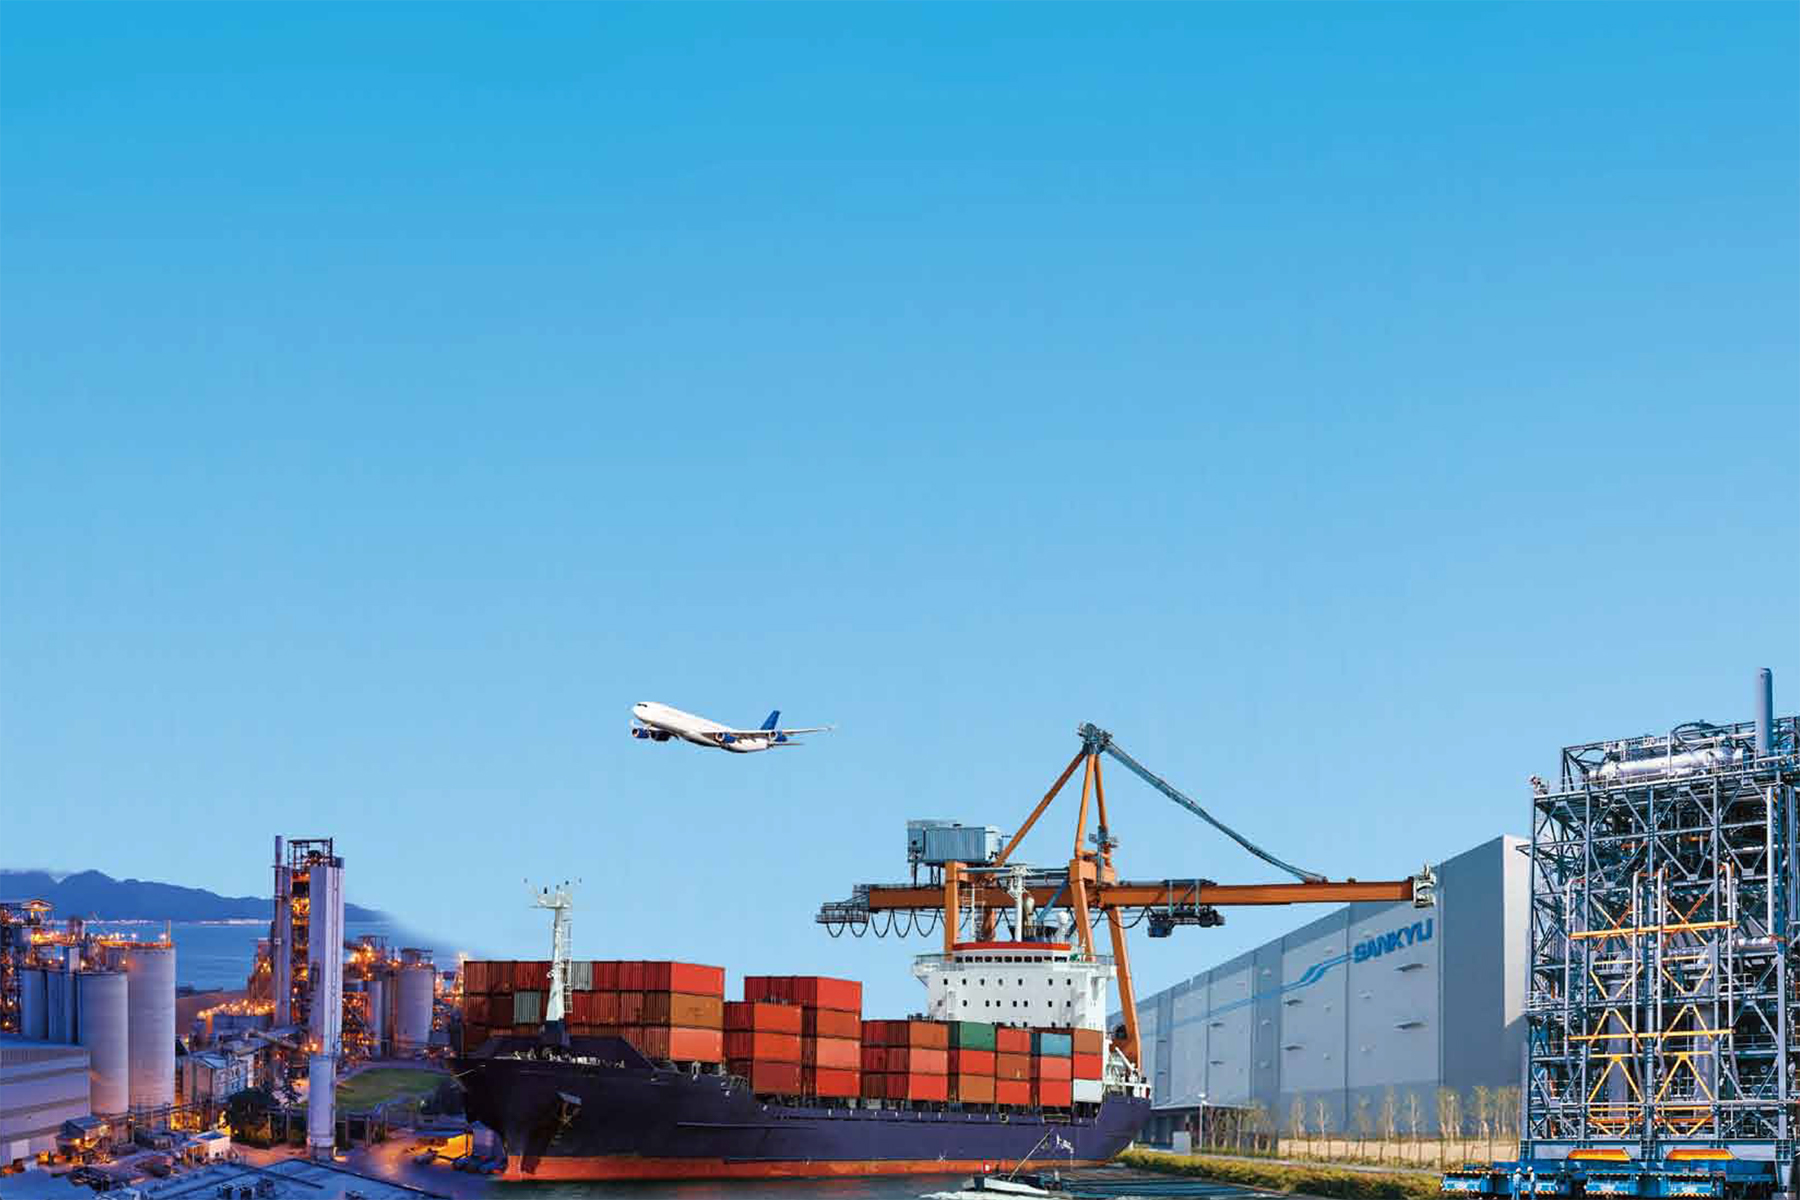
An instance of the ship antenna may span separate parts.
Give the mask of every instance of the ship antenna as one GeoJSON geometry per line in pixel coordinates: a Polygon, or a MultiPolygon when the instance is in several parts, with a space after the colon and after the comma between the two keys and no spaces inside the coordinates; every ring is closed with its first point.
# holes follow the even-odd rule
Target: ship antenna
{"type": "Polygon", "coordinates": [[[571,911],[573,907],[572,893],[568,880],[553,891],[545,886],[533,900],[534,906],[551,910],[553,916],[550,985],[546,1008],[543,1018],[545,1024],[565,1020],[570,989],[571,951],[571,911]]]}

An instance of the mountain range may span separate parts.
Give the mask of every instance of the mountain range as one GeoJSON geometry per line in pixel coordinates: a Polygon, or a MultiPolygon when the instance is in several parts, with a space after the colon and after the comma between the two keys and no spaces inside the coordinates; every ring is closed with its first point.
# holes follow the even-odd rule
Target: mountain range
{"type": "MultiPolygon", "coordinates": [[[[271,898],[221,896],[203,889],[133,879],[117,880],[101,872],[91,870],[60,876],[42,870],[0,870],[0,900],[15,901],[41,899],[50,902],[57,917],[77,916],[113,920],[201,921],[270,918],[272,905],[271,898]]],[[[383,912],[345,903],[346,921],[384,921],[389,919],[383,912]]]]}

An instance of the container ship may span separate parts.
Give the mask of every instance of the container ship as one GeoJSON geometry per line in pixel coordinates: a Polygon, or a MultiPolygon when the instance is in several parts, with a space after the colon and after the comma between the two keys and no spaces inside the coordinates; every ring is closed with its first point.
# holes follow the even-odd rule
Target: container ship
{"type": "Polygon", "coordinates": [[[1151,936],[1220,924],[1219,905],[1433,899],[1431,872],[1393,883],[1337,882],[1289,866],[1225,829],[1243,848],[1299,877],[1296,883],[1222,886],[1196,878],[1133,882],[1118,879],[1099,758],[1107,753],[1181,805],[1224,830],[1212,816],[1118,749],[1105,732],[1084,724],[1081,750],[1010,840],[994,827],[914,820],[906,830],[910,883],[857,885],[849,899],[823,905],[816,919],[834,933],[941,931],[942,951],[915,957],[911,971],[926,989],[924,1011],[901,1020],[864,1020],[860,982],[819,976],[746,976],[739,1000],[726,1000],[722,968],[678,961],[574,961],[570,955],[568,890],[546,891],[537,902],[554,913],[550,960],[464,963],[458,1073],[469,1117],[499,1132],[509,1180],[561,1180],[824,1177],[968,1172],[1102,1164],[1128,1145],[1151,1116],[1151,1087],[1143,1072],[1124,931],[1147,920],[1151,936]],[[1085,761],[1074,853],[1066,868],[1039,869],[1012,861],[1012,852],[1085,761]],[[1120,1025],[1108,1029],[1109,990],[1117,988],[1120,1025]]]}

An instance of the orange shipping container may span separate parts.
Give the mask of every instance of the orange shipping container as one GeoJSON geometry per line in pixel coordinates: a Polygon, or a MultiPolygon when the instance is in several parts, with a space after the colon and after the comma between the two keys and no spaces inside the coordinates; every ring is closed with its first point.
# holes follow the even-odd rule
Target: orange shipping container
{"type": "Polygon", "coordinates": [[[724,1027],[728,1030],[763,1030],[771,1032],[799,1034],[802,1030],[801,1009],[787,1004],[758,1002],[737,1001],[723,1003],[724,1027]]]}
{"type": "Polygon", "coordinates": [[[805,1094],[825,1098],[859,1097],[861,1086],[861,1073],[853,1069],[839,1069],[815,1067],[802,1067],[802,1087],[805,1094]]]}
{"type": "Polygon", "coordinates": [[[950,1074],[969,1075],[985,1075],[991,1078],[995,1075],[996,1054],[992,1051],[982,1050],[953,1049],[949,1052],[948,1069],[950,1074]]]}
{"type": "Polygon", "coordinates": [[[1088,1054],[1098,1055],[1104,1053],[1104,1035],[1100,1030],[1080,1028],[1070,1030],[1073,1046],[1073,1053],[1077,1055],[1088,1054]]]}
{"type": "Polygon", "coordinates": [[[1048,1057],[1032,1057],[1031,1062],[1032,1081],[1044,1080],[1067,1081],[1072,1079],[1072,1060],[1068,1058],[1048,1057]]]}
{"type": "Polygon", "coordinates": [[[1072,1078],[1084,1080],[1098,1080],[1102,1078],[1103,1059],[1101,1055],[1076,1052],[1072,1058],[1072,1078]]]}
{"type": "Polygon", "coordinates": [[[802,1038],[802,1062],[804,1066],[855,1070],[861,1066],[861,1044],[855,1040],[834,1038],[812,1039],[802,1038]]]}
{"type": "Polygon", "coordinates": [[[1029,1054],[1031,1049],[1031,1033],[1029,1029],[999,1025],[996,1029],[996,1052],[1003,1054],[1029,1054]]]}
{"type": "Polygon", "coordinates": [[[860,1013],[862,1006],[862,984],[858,981],[816,976],[796,976],[789,978],[789,998],[802,1005],[818,1009],[860,1013]]]}
{"type": "Polygon", "coordinates": [[[752,1060],[730,1059],[728,1063],[728,1072],[747,1078],[754,1092],[790,1095],[798,1095],[802,1092],[801,1066],[797,1063],[786,1063],[752,1060]]]}
{"type": "Polygon", "coordinates": [[[928,1075],[887,1072],[881,1076],[881,1098],[896,1100],[931,1101],[948,1101],[948,1077],[941,1074],[928,1075]]]}
{"type": "Polygon", "coordinates": [[[995,1097],[998,1104],[1024,1107],[1031,1103],[1031,1084],[1024,1080],[995,1080],[995,1097]]]}
{"type": "Polygon", "coordinates": [[[953,1074],[948,1077],[949,1081],[949,1099],[967,1103],[994,1103],[996,1095],[996,1082],[991,1075],[963,1075],[953,1074]]]}
{"type": "Polygon", "coordinates": [[[862,1021],[857,1013],[827,1009],[803,1008],[801,1032],[808,1037],[860,1040],[862,1035],[862,1021]]]}
{"type": "Polygon", "coordinates": [[[996,1067],[996,1078],[1002,1081],[1028,1081],[1031,1076],[1031,1059],[1028,1053],[1001,1053],[995,1055],[996,1067]]]}
{"type": "Polygon", "coordinates": [[[947,1050],[949,1041],[947,1027],[934,1021],[864,1021],[862,1039],[865,1045],[904,1047],[947,1050]]]}
{"type": "Polygon", "coordinates": [[[1072,1082],[1066,1079],[1060,1080],[1045,1079],[1032,1083],[1033,1101],[1040,1107],[1066,1108],[1072,1106],[1072,1082]]]}
{"type": "Polygon", "coordinates": [[[628,1038],[646,1057],[681,1062],[698,1062],[717,1063],[723,1060],[722,1032],[715,1029],[703,1029],[675,1026],[632,1026],[628,1038]]]}
{"type": "Polygon", "coordinates": [[[663,991],[724,998],[724,971],[722,967],[680,962],[647,962],[641,964],[645,981],[640,985],[647,990],[663,991]]]}
{"type": "Polygon", "coordinates": [[[723,1001],[715,996],[673,992],[649,992],[645,994],[642,1023],[686,1026],[701,1028],[722,1028],[723,1001]]]}
{"type": "Polygon", "coordinates": [[[733,1030],[725,1035],[726,1057],[732,1060],[753,1060],[761,1062],[780,1062],[798,1065],[801,1061],[801,1038],[796,1034],[773,1033],[759,1030],[733,1030]]]}
{"type": "Polygon", "coordinates": [[[948,1067],[948,1051],[904,1046],[864,1046],[861,1054],[864,1072],[902,1072],[916,1074],[946,1074],[948,1067]]]}

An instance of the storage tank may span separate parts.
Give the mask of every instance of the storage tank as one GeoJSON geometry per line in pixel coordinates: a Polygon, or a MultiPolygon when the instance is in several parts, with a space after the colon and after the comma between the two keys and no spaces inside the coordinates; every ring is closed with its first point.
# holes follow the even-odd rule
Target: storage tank
{"type": "Polygon", "coordinates": [[[333,1056],[326,1054],[315,1054],[309,1059],[307,1118],[307,1140],[310,1153],[316,1158],[332,1158],[335,1147],[335,1066],[333,1056]]]}
{"type": "Polygon", "coordinates": [[[43,968],[24,969],[21,974],[21,1034],[25,1037],[42,1041],[48,1039],[47,973],[43,968]]]}
{"type": "Polygon", "coordinates": [[[394,1029],[394,1053],[402,1057],[422,1054],[427,1047],[431,1031],[434,970],[430,964],[416,964],[403,965],[398,971],[394,1029]]]}
{"type": "Polygon", "coordinates": [[[386,977],[381,973],[376,973],[367,980],[365,985],[368,998],[368,1016],[370,1036],[379,1053],[383,1053],[388,1037],[388,1022],[386,977]]]}
{"type": "Polygon", "coordinates": [[[172,1105],[174,1099],[175,995],[175,947],[171,945],[136,945],[121,949],[117,963],[127,976],[129,1101],[132,1110],[151,1109],[172,1105]]]}
{"type": "Polygon", "coordinates": [[[90,1051],[90,1111],[96,1115],[110,1116],[125,1113],[129,1106],[128,1027],[128,980],[123,973],[85,970],[76,976],[78,1013],[77,1026],[79,1043],[90,1051]]]}
{"type": "Polygon", "coordinates": [[[45,1039],[52,1042],[67,1044],[75,1040],[74,1021],[75,1017],[74,976],[59,968],[45,970],[46,1026],[45,1039]]]}

